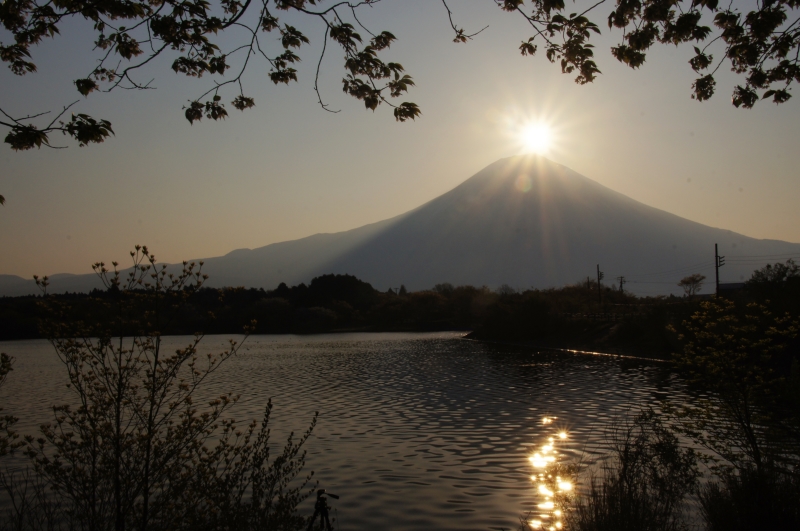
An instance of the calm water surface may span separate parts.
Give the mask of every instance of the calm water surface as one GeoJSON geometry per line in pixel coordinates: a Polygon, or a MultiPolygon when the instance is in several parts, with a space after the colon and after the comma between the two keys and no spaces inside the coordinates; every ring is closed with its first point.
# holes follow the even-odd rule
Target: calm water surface
{"type": "MultiPolygon", "coordinates": [[[[242,421],[260,417],[268,398],[273,397],[273,442],[281,443],[289,431],[304,432],[315,410],[321,413],[314,434],[307,444],[307,466],[323,488],[342,497],[332,501],[341,531],[373,529],[412,530],[477,530],[515,528],[520,514],[537,511],[542,499],[530,477],[537,471],[529,458],[555,437],[553,454],[561,462],[596,458],[603,441],[603,430],[611,420],[636,407],[650,404],[657,409],[661,399],[681,388],[680,382],[659,363],[595,355],[541,352],[526,348],[492,345],[463,340],[458,333],[410,334],[356,334],[307,336],[251,336],[236,357],[228,361],[205,389],[209,396],[231,391],[242,397],[230,415],[242,421]],[[564,441],[557,437],[561,431],[568,433],[564,441]]],[[[38,424],[50,420],[49,406],[70,401],[63,368],[46,341],[0,342],[0,350],[16,358],[14,369],[0,395],[5,411],[20,417],[19,432],[35,434],[38,424]]],[[[208,336],[200,343],[204,352],[222,351],[229,336],[208,336]]],[[[178,347],[190,338],[169,337],[164,341],[178,347]]],[[[312,501],[304,509],[313,512],[312,501]]]]}

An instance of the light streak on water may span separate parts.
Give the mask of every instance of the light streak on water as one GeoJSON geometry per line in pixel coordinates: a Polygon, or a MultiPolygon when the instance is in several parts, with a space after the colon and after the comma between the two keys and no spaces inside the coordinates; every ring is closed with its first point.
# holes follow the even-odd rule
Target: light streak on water
{"type": "MultiPolygon", "coordinates": [[[[574,473],[570,467],[559,460],[563,456],[558,450],[558,445],[567,444],[568,434],[565,429],[558,429],[553,434],[546,437],[546,442],[542,444],[539,450],[529,457],[529,461],[534,468],[536,473],[530,476],[532,481],[537,487],[538,502],[536,506],[538,510],[531,513],[527,522],[530,529],[539,530],[557,531],[563,528],[563,513],[560,507],[569,499],[573,486],[571,479],[574,473]]],[[[542,419],[542,425],[552,425],[557,418],[548,416],[542,419]]]]}

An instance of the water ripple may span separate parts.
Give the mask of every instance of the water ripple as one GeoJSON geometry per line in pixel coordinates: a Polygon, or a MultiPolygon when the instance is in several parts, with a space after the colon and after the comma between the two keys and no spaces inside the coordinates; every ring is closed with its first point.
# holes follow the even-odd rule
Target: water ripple
{"type": "MultiPolygon", "coordinates": [[[[538,501],[528,459],[555,429],[569,431],[569,439],[558,445],[561,459],[586,459],[599,453],[603,429],[610,420],[636,406],[657,404],[676,389],[674,377],[662,367],[645,361],[567,353],[550,353],[459,340],[460,334],[356,334],[309,336],[258,336],[249,338],[236,357],[223,366],[203,392],[209,397],[230,391],[242,395],[232,415],[241,420],[260,417],[268,398],[273,398],[273,441],[280,444],[291,430],[302,433],[315,410],[320,412],[319,422],[308,444],[308,464],[321,486],[342,497],[332,501],[342,530],[387,528],[401,531],[414,529],[471,530],[515,528],[518,515],[536,508],[538,501]],[[550,425],[541,423],[544,417],[555,419],[550,425]]],[[[0,342],[0,349],[18,359],[0,398],[5,410],[20,417],[19,431],[33,434],[40,423],[50,419],[49,406],[69,400],[62,369],[50,347],[43,341],[0,342]]],[[[201,344],[204,353],[225,349],[227,337],[209,336],[201,344]]],[[[188,338],[167,338],[168,345],[180,346],[188,338]]]]}

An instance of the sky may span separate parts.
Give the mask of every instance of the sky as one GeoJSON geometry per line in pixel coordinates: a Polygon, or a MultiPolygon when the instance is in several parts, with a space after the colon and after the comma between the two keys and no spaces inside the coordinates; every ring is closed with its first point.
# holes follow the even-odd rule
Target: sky
{"type": "MultiPolygon", "coordinates": [[[[655,46],[641,68],[634,71],[614,60],[608,49],[619,42],[621,33],[606,28],[604,10],[596,15],[603,34],[594,40],[600,75],[593,84],[580,86],[542,55],[522,58],[517,49],[532,33],[520,16],[506,13],[485,0],[452,0],[455,23],[469,32],[490,26],[467,44],[454,44],[446,12],[439,0],[384,0],[359,17],[371,31],[389,30],[398,38],[384,58],[401,63],[417,84],[404,99],[419,104],[423,115],[414,122],[397,123],[385,104],[373,113],[341,91],[342,53],[330,46],[321,66],[320,91],[336,114],[321,110],[312,86],[324,28],[315,23],[287,17],[312,40],[300,50],[299,83],[277,87],[268,80],[266,64],[254,62],[244,79],[246,93],[255,98],[256,107],[242,114],[228,105],[229,119],[188,124],[181,107],[213,86],[211,78],[185,79],[171,71],[171,58],[156,61],[142,75],[156,90],[123,91],[79,97],[71,81],[85,76],[95,62],[90,25],[71,21],[57,38],[34,49],[38,73],[19,78],[5,69],[0,73],[0,107],[16,115],[37,113],[79,100],[74,110],[111,120],[116,135],[102,144],[80,148],[66,137],[52,136],[53,144],[70,147],[16,152],[0,146],[0,193],[7,199],[0,211],[0,273],[30,278],[33,274],[88,273],[95,261],[125,261],[134,244],[147,244],[161,262],[219,256],[240,248],[253,248],[319,233],[347,230],[401,214],[443,194],[497,159],[521,153],[518,126],[530,122],[548,123],[555,137],[547,157],[634,199],[695,221],[754,237],[800,242],[800,149],[800,99],[777,106],[765,100],[751,110],[735,109],[729,99],[737,78],[724,67],[717,76],[717,95],[703,104],[691,99],[691,46],[655,46]]],[[[268,36],[264,42],[278,51],[277,39],[268,36]]],[[[236,35],[224,36],[223,44],[233,44],[236,35]]]]}

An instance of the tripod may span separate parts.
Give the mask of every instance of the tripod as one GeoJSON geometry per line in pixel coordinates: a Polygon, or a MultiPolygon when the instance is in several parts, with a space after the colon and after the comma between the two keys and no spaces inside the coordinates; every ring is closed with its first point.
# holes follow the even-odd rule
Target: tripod
{"type": "MultiPolygon", "coordinates": [[[[315,521],[318,515],[320,516],[320,523],[326,531],[333,531],[329,518],[329,506],[327,505],[326,491],[325,489],[318,489],[317,494],[317,499],[315,505],[315,511],[310,522],[309,521],[308,531],[312,531],[315,521]]],[[[335,499],[339,499],[339,496],[332,494],[327,494],[329,496],[335,499]]]]}

